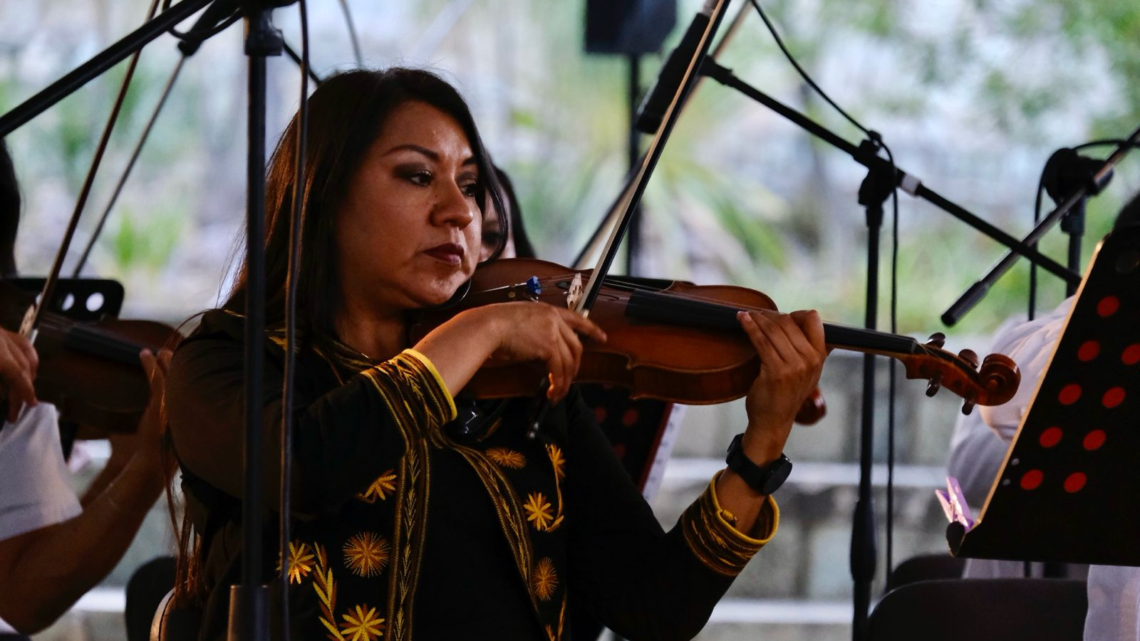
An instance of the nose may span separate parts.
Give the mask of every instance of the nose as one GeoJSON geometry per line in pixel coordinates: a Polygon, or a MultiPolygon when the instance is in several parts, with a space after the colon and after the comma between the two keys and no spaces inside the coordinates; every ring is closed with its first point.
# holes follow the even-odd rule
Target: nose
{"type": "Polygon", "coordinates": [[[480,214],[475,205],[463,192],[463,188],[454,181],[443,181],[442,191],[433,212],[433,223],[437,225],[453,225],[461,230],[472,223],[476,216],[480,214]]]}

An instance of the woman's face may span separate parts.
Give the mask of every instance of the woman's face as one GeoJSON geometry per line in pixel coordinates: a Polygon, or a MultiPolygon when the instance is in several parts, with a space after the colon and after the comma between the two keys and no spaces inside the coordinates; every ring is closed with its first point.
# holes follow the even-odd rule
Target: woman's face
{"type": "Polygon", "coordinates": [[[395,108],[354,175],[337,220],[338,269],[347,311],[387,314],[446,302],[475,269],[481,250],[480,235],[482,216],[475,196],[480,178],[470,143],[460,124],[448,114],[426,103],[412,101],[395,108]]]}

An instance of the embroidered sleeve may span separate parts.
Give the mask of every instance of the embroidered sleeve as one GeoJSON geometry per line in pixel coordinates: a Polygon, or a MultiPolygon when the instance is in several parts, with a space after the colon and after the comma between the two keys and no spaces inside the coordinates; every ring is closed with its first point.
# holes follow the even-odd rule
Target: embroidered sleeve
{"type": "Polygon", "coordinates": [[[683,513],[680,522],[686,544],[707,568],[724,575],[735,576],[741,572],[748,561],[774,536],[779,524],[779,509],[774,499],[770,495],[761,510],[752,537],[740,532],[734,527],[735,517],[720,506],[715,490],[718,473],[700,497],[683,513]]]}
{"type": "Polygon", "coordinates": [[[412,349],[407,349],[395,357],[372,368],[369,373],[374,382],[390,401],[399,398],[403,399],[402,409],[415,414],[421,411],[427,414],[418,418],[427,419],[420,424],[428,424],[438,427],[454,419],[458,413],[454,401],[445,383],[433,364],[426,356],[412,349]],[[413,398],[421,403],[409,403],[413,398]],[[413,407],[422,404],[422,410],[413,407]]]}

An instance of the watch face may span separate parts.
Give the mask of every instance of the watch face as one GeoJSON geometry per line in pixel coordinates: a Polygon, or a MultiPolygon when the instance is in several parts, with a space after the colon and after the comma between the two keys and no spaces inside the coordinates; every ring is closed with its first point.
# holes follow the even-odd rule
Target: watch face
{"type": "Polygon", "coordinates": [[[770,465],[768,478],[764,484],[763,494],[769,495],[773,493],[782,486],[789,476],[792,468],[792,463],[785,456],[781,455],[782,456],[770,465]]]}

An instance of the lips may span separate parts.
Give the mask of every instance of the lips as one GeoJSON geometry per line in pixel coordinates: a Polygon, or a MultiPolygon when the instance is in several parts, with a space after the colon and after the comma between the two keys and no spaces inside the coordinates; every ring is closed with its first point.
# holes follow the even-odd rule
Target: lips
{"type": "Polygon", "coordinates": [[[450,265],[459,265],[464,257],[465,251],[462,246],[454,243],[445,243],[429,249],[423,253],[435,259],[450,265]]]}

